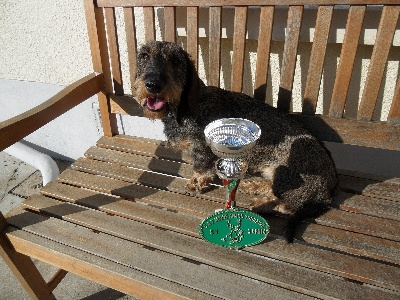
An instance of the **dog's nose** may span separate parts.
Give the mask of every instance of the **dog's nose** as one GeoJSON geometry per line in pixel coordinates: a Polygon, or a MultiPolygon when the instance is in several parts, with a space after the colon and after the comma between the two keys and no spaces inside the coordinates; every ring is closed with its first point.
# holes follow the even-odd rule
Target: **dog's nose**
{"type": "Polygon", "coordinates": [[[148,92],[153,93],[157,93],[161,92],[163,88],[163,84],[161,80],[151,79],[144,81],[144,83],[146,88],[148,92]]]}

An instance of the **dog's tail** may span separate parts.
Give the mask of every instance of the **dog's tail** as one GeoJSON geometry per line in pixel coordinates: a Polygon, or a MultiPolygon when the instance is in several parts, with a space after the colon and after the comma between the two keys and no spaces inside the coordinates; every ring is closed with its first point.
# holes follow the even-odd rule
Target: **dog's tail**
{"type": "Polygon", "coordinates": [[[293,242],[297,225],[303,220],[307,218],[313,218],[317,217],[328,210],[328,206],[323,203],[306,203],[297,211],[289,218],[283,235],[285,239],[289,244],[293,242]]]}

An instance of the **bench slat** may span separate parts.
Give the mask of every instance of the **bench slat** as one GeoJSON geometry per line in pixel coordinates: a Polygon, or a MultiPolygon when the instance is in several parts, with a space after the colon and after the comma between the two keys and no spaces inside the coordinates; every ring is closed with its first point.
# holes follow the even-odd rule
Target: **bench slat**
{"type": "Polygon", "coordinates": [[[268,71],[270,56],[271,40],[273,27],[274,13],[274,6],[262,6],[260,13],[260,20],[258,41],[257,50],[257,55],[256,70],[254,86],[254,99],[261,101],[265,101],[266,95],[267,86],[266,82],[268,82],[268,71]]]}
{"type": "Polygon", "coordinates": [[[106,285],[125,293],[148,300],[157,299],[169,299],[173,300],[190,298],[197,299],[219,299],[208,294],[177,284],[166,279],[160,278],[134,269],[128,266],[124,266],[103,258],[88,253],[21,230],[9,227],[6,231],[7,236],[13,244],[17,251],[27,255],[35,255],[36,258],[101,284],[106,285]]]}
{"type": "Polygon", "coordinates": [[[347,98],[347,95],[353,68],[362,27],[366,8],[365,6],[351,6],[349,10],[348,20],[346,26],[344,39],[340,56],[340,58],[335,80],[329,112],[329,117],[336,118],[342,118],[347,98]]]}
{"type": "MultiPolygon", "coordinates": [[[[175,176],[180,176],[187,179],[190,178],[193,172],[191,165],[182,163],[180,164],[176,162],[165,160],[158,160],[156,164],[147,157],[101,148],[91,147],[85,154],[86,157],[100,161],[116,163],[120,165],[158,172],[175,176]]],[[[335,198],[335,207],[339,207],[344,210],[366,214],[390,219],[399,220],[400,205],[388,200],[378,200],[374,198],[364,196],[360,196],[344,192],[340,192],[335,198]]],[[[344,175],[340,175],[342,187],[349,190],[346,186],[353,186],[358,184],[361,187],[355,192],[361,193],[364,188],[376,181],[367,180],[344,175]]],[[[239,190],[237,197],[240,199],[247,196],[242,194],[239,190]]],[[[218,182],[217,178],[215,181],[218,182]]]]}
{"type": "MultiPolygon", "coordinates": [[[[323,271],[331,272],[334,274],[341,275],[354,280],[364,281],[384,287],[400,290],[400,287],[396,287],[396,282],[397,274],[400,270],[393,267],[387,266],[357,258],[304,245],[294,244],[289,247],[285,247],[286,243],[280,240],[274,239],[268,239],[267,243],[248,248],[247,251],[285,261],[307,267],[311,267],[323,271]],[[302,257],[297,256],[300,253],[304,253],[302,257]]],[[[56,183],[52,183],[45,186],[42,193],[51,197],[103,211],[109,214],[113,214],[141,222],[197,237],[197,226],[199,219],[187,215],[179,214],[164,210],[156,207],[146,206],[130,201],[125,200],[74,187],[56,183]]],[[[26,204],[32,205],[32,197],[26,204]]],[[[38,203],[34,206],[38,209],[38,203]]]]}
{"type": "Polygon", "coordinates": [[[333,11],[333,6],[319,6],[318,11],[317,18],[315,27],[314,38],[311,51],[310,60],[303,100],[302,111],[305,114],[314,115],[316,110],[318,99],[319,91],[327,44],[331,23],[333,11]]]}
{"type": "Polygon", "coordinates": [[[171,42],[175,43],[176,41],[176,16],[175,18],[176,12],[176,8],[174,7],[165,7],[164,10],[164,19],[165,41],[171,42]]]}
{"type": "Polygon", "coordinates": [[[144,23],[145,42],[149,42],[154,40],[156,39],[155,22],[155,17],[154,8],[152,7],[143,7],[144,23]]]}
{"type": "MultiPolygon", "coordinates": [[[[301,268],[291,265],[284,265],[275,261],[263,259],[244,252],[236,252],[218,247],[211,247],[201,239],[188,237],[163,230],[158,230],[143,224],[116,217],[111,219],[105,214],[91,210],[87,210],[79,206],[67,204],[43,197],[42,199],[27,200],[25,204],[32,208],[39,206],[40,212],[45,213],[99,231],[98,235],[101,240],[93,241],[93,245],[89,245],[85,250],[102,256],[102,249],[97,249],[95,242],[103,243],[108,241],[107,245],[115,245],[108,236],[102,236],[103,232],[132,241],[159,249],[163,251],[190,259],[194,259],[199,262],[218,267],[231,272],[238,272],[251,278],[314,296],[320,296],[320,294],[343,297],[350,297],[366,295],[372,292],[357,284],[342,281],[329,275],[319,274],[321,284],[309,280],[315,275],[312,270],[301,268]],[[342,285],[343,295],[339,296],[340,292],[331,290],[332,283],[336,286],[342,285]],[[288,278],[287,274],[297,274],[288,278]]],[[[131,252],[135,253],[135,257],[140,257],[141,263],[135,261],[134,265],[142,269],[149,268],[150,255],[130,244],[131,252]],[[145,266],[142,260],[148,261],[145,266]]],[[[171,264],[178,273],[180,268],[180,261],[174,260],[175,256],[171,256],[166,264],[171,264]]],[[[119,253],[115,260],[123,258],[122,262],[129,262],[135,258],[129,255],[119,253]]],[[[120,248],[128,249],[128,243],[117,242],[120,248]]],[[[44,235],[49,234],[46,229],[38,233],[44,235]]],[[[113,254],[106,254],[112,260],[113,254]]],[[[18,226],[17,222],[13,222],[13,226],[18,226]]],[[[79,236],[84,240],[85,234],[79,236]]],[[[153,274],[156,270],[148,270],[153,274]]],[[[72,232],[76,226],[71,228],[72,232]]],[[[175,276],[174,280],[179,280],[175,276]]],[[[72,244],[71,246],[80,247],[72,244]]]]}
{"type": "Polygon", "coordinates": [[[246,40],[247,18],[247,14],[248,8],[245,6],[241,7],[235,7],[234,27],[233,44],[232,64],[231,83],[231,91],[242,92],[243,82],[244,59],[246,40]]]}
{"type": "Polygon", "coordinates": [[[115,8],[105,8],[106,27],[107,33],[110,56],[112,71],[113,83],[115,94],[120,95],[124,95],[123,83],[121,71],[121,66],[119,49],[117,29],[116,25],[115,8]]]}
{"type": "Polygon", "coordinates": [[[281,111],[289,112],[292,98],[292,90],[295,71],[300,33],[303,11],[303,6],[290,6],[288,12],[287,27],[287,31],[286,35],[282,62],[279,90],[277,106],[281,111]]]}
{"type": "Polygon", "coordinates": [[[192,60],[193,59],[196,70],[198,70],[198,41],[199,35],[198,30],[198,18],[199,16],[198,7],[188,7],[187,10],[187,51],[191,56],[192,60]]]}
{"type": "Polygon", "coordinates": [[[382,14],[372,55],[363,93],[357,115],[357,120],[371,121],[373,117],[379,91],[386,66],[386,62],[388,57],[396,27],[400,9],[400,6],[384,6],[383,9],[382,14]]]}
{"type": "Polygon", "coordinates": [[[209,12],[209,63],[208,67],[209,75],[207,84],[210,86],[214,86],[219,87],[220,85],[220,63],[221,57],[220,59],[221,53],[221,23],[222,7],[210,7],[209,12]]]}
{"type": "MultiPolygon", "coordinates": [[[[118,167],[113,171],[113,165],[96,162],[89,162],[86,160],[79,160],[74,165],[75,168],[104,176],[110,176],[113,172],[118,177],[133,183],[140,177],[139,172],[136,176],[134,170],[120,170],[124,167],[118,167]],[[98,171],[100,167],[101,171],[98,171]]],[[[166,181],[167,188],[179,193],[186,193],[184,185],[185,181],[174,179],[175,181],[172,186],[170,180],[166,181]]],[[[375,239],[364,236],[357,235],[353,238],[357,239],[361,238],[366,239],[371,243],[375,245],[373,248],[375,247],[379,248],[379,244],[383,242],[379,239],[375,239]]],[[[352,228],[359,232],[366,232],[366,229],[361,229],[364,227],[362,218],[365,218],[366,222],[370,217],[358,215],[361,218],[358,222],[360,228],[352,228]]],[[[144,185],[146,181],[152,182],[157,181],[159,188],[163,188],[161,184],[162,180],[158,179],[151,179],[151,175],[146,175],[147,181],[140,180],[144,185]]],[[[339,249],[347,249],[348,252],[352,247],[351,242],[347,241],[342,237],[339,243],[347,243],[347,246],[339,246],[339,249]]],[[[346,229],[347,228],[346,222],[330,221],[337,227],[346,229]]],[[[375,258],[379,250],[374,250],[370,253],[368,251],[364,251],[365,255],[371,255],[375,258]]],[[[385,233],[385,227],[379,232],[375,233],[378,237],[385,233]]],[[[223,201],[223,190],[221,187],[219,198],[222,203],[223,201]]],[[[358,248],[356,248],[354,252],[358,253],[358,248]]],[[[391,245],[396,248],[396,243],[391,245]]],[[[343,215],[341,218],[347,213],[341,212],[343,215]]],[[[387,258],[390,260],[394,259],[392,254],[392,258],[387,258]]],[[[322,223],[326,224],[326,220],[322,223]]],[[[217,197],[214,199],[218,199],[218,195],[217,197]]],[[[372,218],[371,221],[373,223],[372,218]]]]}
{"type": "Polygon", "coordinates": [[[137,67],[136,63],[137,59],[137,55],[136,51],[137,47],[136,30],[135,23],[134,8],[124,8],[123,10],[124,14],[125,30],[127,49],[130,79],[131,89],[131,94],[133,94],[133,88],[135,80],[137,67]]]}

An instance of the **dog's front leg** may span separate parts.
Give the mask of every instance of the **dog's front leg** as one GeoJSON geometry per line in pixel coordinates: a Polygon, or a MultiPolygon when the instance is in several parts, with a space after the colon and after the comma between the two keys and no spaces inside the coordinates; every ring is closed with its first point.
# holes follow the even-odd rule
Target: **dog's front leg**
{"type": "Polygon", "coordinates": [[[187,187],[189,191],[196,191],[194,192],[202,193],[208,190],[210,186],[210,182],[212,182],[215,176],[215,162],[217,158],[209,149],[205,147],[201,149],[195,149],[192,151],[193,163],[193,167],[194,173],[187,183],[187,187]]]}

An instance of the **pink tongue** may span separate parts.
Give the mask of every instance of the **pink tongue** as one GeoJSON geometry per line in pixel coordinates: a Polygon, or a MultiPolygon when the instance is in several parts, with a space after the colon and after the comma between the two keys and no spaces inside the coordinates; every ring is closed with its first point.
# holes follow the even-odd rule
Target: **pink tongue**
{"type": "Polygon", "coordinates": [[[152,110],[157,110],[161,109],[164,105],[165,104],[165,100],[164,99],[152,98],[147,98],[147,106],[152,110]]]}

